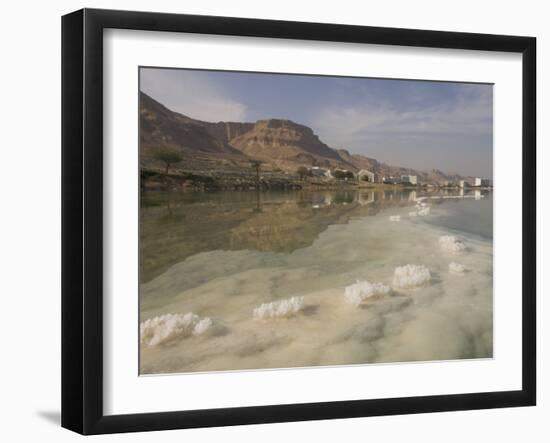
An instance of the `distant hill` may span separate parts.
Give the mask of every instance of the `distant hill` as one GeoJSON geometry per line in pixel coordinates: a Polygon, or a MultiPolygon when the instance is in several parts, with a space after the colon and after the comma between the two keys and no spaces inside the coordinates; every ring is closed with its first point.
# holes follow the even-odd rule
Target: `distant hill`
{"type": "Polygon", "coordinates": [[[140,93],[140,121],[141,163],[142,167],[157,167],[152,154],[158,147],[170,147],[183,153],[185,169],[218,169],[242,167],[253,159],[262,161],[266,168],[279,169],[294,173],[299,166],[316,166],[348,169],[356,172],[363,168],[382,175],[417,175],[420,181],[439,182],[462,179],[457,175],[448,175],[438,170],[426,172],[403,167],[391,166],[368,157],[351,153],[344,149],[335,149],[322,142],[311,128],[288,120],[280,119],[272,119],[260,120],[254,123],[244,122],[208,122],[197,120],[170,110],[144,93],[140,93]]]}

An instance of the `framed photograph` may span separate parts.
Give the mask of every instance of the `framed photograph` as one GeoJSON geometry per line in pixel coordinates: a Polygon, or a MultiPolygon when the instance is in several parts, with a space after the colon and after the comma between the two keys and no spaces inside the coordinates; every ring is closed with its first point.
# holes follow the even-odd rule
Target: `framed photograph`
{"type": "Polygon", "coordinates": [[[93,434],[536,405],[536,397],[536,183],[535,179],[536,43],[535,38],[251,19],[83,9],[62,17],[62,255],[62,426],[83,434],[93,434]]]}

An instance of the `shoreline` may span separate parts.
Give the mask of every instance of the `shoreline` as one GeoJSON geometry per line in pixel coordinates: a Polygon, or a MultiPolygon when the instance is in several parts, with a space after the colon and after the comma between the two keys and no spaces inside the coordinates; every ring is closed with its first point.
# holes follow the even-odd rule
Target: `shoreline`
{"type": "Polygon", "coordinates": [[[332,179],[320,180],[311,178],[302,180],[298,177],[275,173],[265,173],[258,179],[252,175],[220,174],[188,172],[173,174],[141,169],[140,174],[140,188],[142,192],[165,192],[169,191],[186,192],[245,191],[287,191],[291,190],[302,191],[341,190],[361,190],[384,191],[392,190],[429,191],[439,191],[443,190],[458,191],[493,190],[493,186],[470,186],[462,188],[458,186],[442,186],[435,184],[424,184],[412,185],[363,182],[358,180],[344,180],[332,179]]]}

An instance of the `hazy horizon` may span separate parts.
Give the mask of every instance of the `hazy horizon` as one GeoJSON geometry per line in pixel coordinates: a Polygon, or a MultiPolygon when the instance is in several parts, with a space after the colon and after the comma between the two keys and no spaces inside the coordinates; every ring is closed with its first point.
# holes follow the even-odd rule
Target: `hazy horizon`
{"type": "Polygon", "coordinates": [[[492,179],[492,157],[493,100],[492,84],[455,83],[431,81],[338,77],[286,74],[270,74],[224,71],[211,71],[164,68],[140,68],[140,90],[170,109],[196,119],[215,122],[222,121],[252,122],[269,119],[285,119],[310,127],[324,143],[335,149],[345,149],[353,153],[367,156],[387,164],[423,170],[439,169],[448,174],[457,173],[464,176],[479,176],[492,179]]]}

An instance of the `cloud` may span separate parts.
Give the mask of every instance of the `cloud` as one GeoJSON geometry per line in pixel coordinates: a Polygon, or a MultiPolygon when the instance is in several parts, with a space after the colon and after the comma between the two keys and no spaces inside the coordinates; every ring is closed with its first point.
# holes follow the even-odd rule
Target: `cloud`
{"type": "Polygon", "coordinates": [[[493,122],[492,87],[488,85],[458,84],[434,86],[432,81],[420,86],[411,82],[406,86],[395,84],[390,87],[365,88],[358,92],[354,101],[322,109],[313,115],[310,122],[322,140],[334,147],[345,148],[353,152],[370,156],[393,165],[406,166],[424,170],[435,168],[448,172],[492,177],[492,132],[493,122]]]}
{"type": "Polygon", "coordinates": [[[391,138],[408,137],[416,144],[419,139],[426,138],[459,137],[463,135],[490,135],[492,131],[492,95],[490,87],[478,85],[460,85],[455,88],[456,92],[452,97],[442,101],[425,98],[413,93],[389,99],[366,95],[362,104],[322,110],[314,119],[314,123],[321,135],[330,143],[337,145],[357,145],[373,139],[379,143],[391,138]]]}
{"type": "Polygon", "coordinates": [[[228,93],[215,82],[209,79],[204,73],[186,70],[142,68],[140,75],[140,90],[157,100],[172,110],[196,119],[208,121],[245,121],[246,106],[238,101],[230,97],[228,93]]]}

